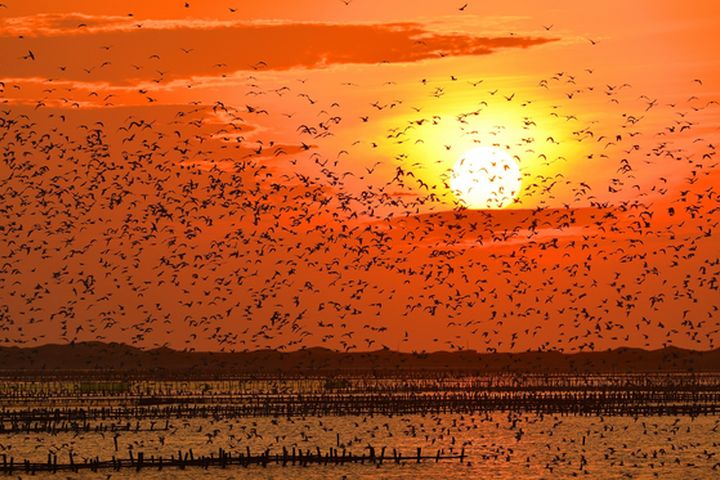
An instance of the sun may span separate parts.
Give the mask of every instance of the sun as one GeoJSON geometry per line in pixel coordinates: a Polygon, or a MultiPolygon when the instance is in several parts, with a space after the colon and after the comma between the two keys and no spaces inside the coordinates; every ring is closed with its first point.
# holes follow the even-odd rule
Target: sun
{"type": "Polygon", "coordinates": [[[518,197],[521,187],[521,174],[518,164],[507,152],[495,147],[477,147],[467,151],[458,159],[451,172],[449,182],[451,190],[462,205],[474,209],[500,209],[510,204],[518,197]]]}

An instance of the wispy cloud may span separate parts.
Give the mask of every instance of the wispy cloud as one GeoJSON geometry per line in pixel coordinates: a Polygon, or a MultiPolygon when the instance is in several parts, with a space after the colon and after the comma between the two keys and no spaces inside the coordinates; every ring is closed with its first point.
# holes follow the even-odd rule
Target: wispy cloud
{"type": "Polygon", "coordinates": [[[218,76],[239,71],[266,70],[286,70],[296,68],[321,68],[335,64],[368,64],[412,62],[448,56],[487,55],[502,49],[525,48],[552,42],[556,38],[544,37],[475,35],[466,33],[438,30],[425,23],[350,24],[265,22],[239,22],[195,19],[138,21],[130,17],[99,17],[77,14],[63,14],[0,19],[0,53],[5,77],[43,77],[94,82],[133,83],[144,80],[160,82],[200,75],[218,76]],[[25,58],[30,50],[35,60],[25,58]],[[25,36],[20,43],[17,38],[18,34],[25,36]]]}

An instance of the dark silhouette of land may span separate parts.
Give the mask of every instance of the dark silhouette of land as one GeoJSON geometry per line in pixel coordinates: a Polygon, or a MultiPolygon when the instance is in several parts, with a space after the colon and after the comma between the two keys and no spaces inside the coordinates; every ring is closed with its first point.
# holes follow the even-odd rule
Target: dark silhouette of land
{"type": "Polygon", "coordinates": [[[164,348],[145,350],[118,343],[85,342],[65,345],[48,345],[30,348],[0,347],[0,376],[35,376],[67,374],[78,375],[118,375],[133,374],[147,376],[162,375],[183,376],[287,375],[301,376],[347,374],[371,374],[382,375],[407,374],[415,372],[460,373],[639,373],[662,372],[720,372],[720,349],[709,351],[698,351],[669,347],[658,350],[623,348],[599,352],[562,353],[553,351],[514,353],[479,353],[471,350],[458,352],[408,353],[385,350],[362,352],[341,353],[322,348],[311,348],[290,352],[268,350],[229,353],[221,352],[187,352],[164,348]]]}

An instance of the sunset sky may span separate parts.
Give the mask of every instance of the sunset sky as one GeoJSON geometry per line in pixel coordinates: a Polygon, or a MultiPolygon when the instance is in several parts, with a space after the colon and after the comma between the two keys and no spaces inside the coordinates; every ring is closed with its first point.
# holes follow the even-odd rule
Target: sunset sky
{"type": "MultiPolygon", "coordinates": [[[[427,1],[172,1],[0,0],[0,209],[0,337],[6,346],[97,340],[200,350],[323,347],[344,350],[400,349],[405,351],[561,349],[565,351],[673,345],[701,350],[720,346],[720,232],[720,168],[716,151],[720,138],[720,11],[715,2],[427,1]],[[483,146],[505,152],[520,170],[521,190],[498,208],[475,208],[449,185],[454,165],[471,149],[483,146]]],[[[508,168],[469,181],[505,182],[508,168]]]]}

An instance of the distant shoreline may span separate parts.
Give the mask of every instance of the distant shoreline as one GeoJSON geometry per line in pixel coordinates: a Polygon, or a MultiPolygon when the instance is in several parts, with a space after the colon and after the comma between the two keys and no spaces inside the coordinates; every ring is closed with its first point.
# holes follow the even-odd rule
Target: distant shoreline
{"type": "Polygon", "coordinates": [[[382,350],[370,352],[338,352],[322,348],[311,348],[289,352],[270,350],[228,353],[220,352],[186,352],[165,348],[145,350],[119,343],[83,342],[64,345],[55,344],[29,348],[13,347],[0,347],[0,377],[9,378],[66,377],[71,378],[128,376],[133,377],[223,378],[257,376],[324,377],[338,375],[402,376],[468,374],[585,374],[720,373],[720,349],[699,351],[668,347],[657,350],[626,348],[595,352],[562,353],[554,351],[511,353],[480,353],[473,351],[423,353],[419,354],[382,350]]]}

